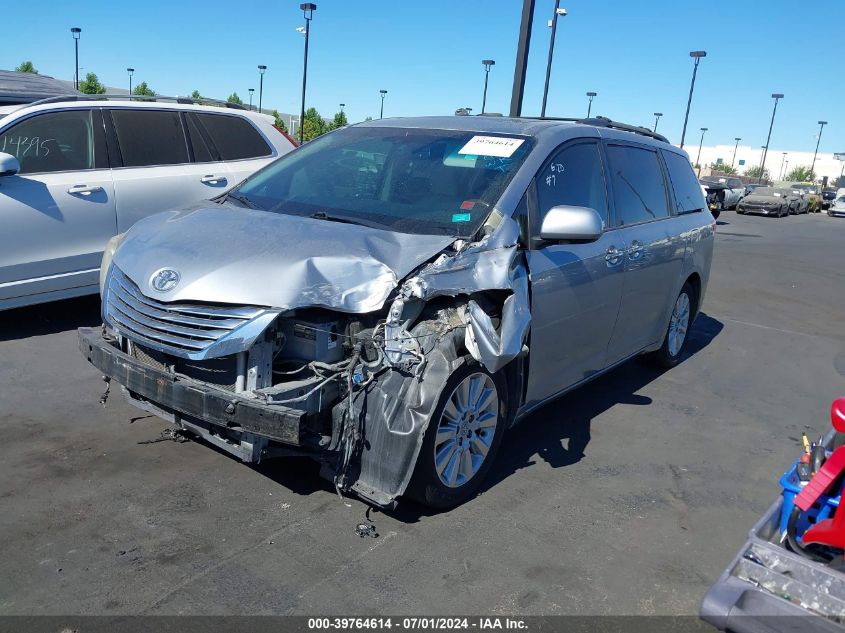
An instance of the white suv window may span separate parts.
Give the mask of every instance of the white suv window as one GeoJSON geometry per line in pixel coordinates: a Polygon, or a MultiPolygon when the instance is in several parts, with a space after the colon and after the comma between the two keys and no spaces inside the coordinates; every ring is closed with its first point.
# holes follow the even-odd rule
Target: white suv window
{"type": "Polygon", "coordinates": [[[86,170],[94,168],[94,151],[92,116],[91,110],[69,110],[36,115],[22,121],[0,134],[0,151],[13,155],[19,160],[21,167],[20,174],[86,170]]]}
{"type": "Polygon", "coordinates": [[[262,157],[271,155],[272,149],[253,126],[245,119],[237,116],[199,113],[195,115],[218,151],[222,160],[227,161],[262,157]]]}
{"type": "Polygon", "coordinates": [[[179,111],[152,110],[112,109],[111,114],[124,167],[135,167],[180,164],[189,162],[188,150],[179,111]]]}

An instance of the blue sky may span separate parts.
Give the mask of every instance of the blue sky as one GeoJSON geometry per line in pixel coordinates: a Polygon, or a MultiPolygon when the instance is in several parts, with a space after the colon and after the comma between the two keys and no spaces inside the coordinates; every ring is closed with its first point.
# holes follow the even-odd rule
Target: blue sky
{"type": "MultiPolygon", "coordinates": [[[[692,68],[689,50],[708,50],[699,70],[686,143],[696,145],[700,126],[709,128],[704,144],[731,143],[736,135],[752,146],[764,145],[772,106],[771,92],[783,92],[771,145],[812,151],[820,119],[828,120],[819,151],[845,151],[845,89],[842,41],[838,31],[845,22],[845,1],[817,0],[800,5],[782,0],[638,0],[561,0],[569,15],[559,21],[547,114],[578,117],[586,114],[586,90],[598,92],[592,112],[634,124],[652,125],[655,110],[665,113],[657,129],[678,143],[692,68]]],[[[136,67],[135,81],[147,81],[159,94],[182,95],[198,89],[205,95],[222,98],[235,90],[246,100],[248,87],[258,88],[257,64],[266,64],[264,104],[289,113],[299,111],[303,39],[295,30],[303,22],[298,0],[146,0],[142,2],[38,0],[29,3],[9,2],[2,10],[5,27],[0,38],[0,68],[9,69],[30,58],[42,73],[69,80],[73,73],[73,46],[69,27],[81,26],[80,65],[109,85],[126,86],[126,66],[136,67]]],[[[521,6],[521,0],[455,0],[395,1],[318,0],[311,31],[308,102],[330,117],[344,101],[351,122],[378,115],[380,88],[388,89],[384,116],[450,114],[463,105],[480,112],[483,83],[482,58],[495,58],[488,95],[488,111],[508,112],[521,6]]],[[[554,0],[537,0],[524,114],[539,114],[550,29],[546,26],[554,0]]]]}

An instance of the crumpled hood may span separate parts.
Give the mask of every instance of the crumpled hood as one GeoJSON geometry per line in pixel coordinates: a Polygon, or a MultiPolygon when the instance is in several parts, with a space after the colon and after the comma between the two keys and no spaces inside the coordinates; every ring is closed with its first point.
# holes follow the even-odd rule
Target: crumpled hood
{"type": "Polygon", "coordinates": [[[197,207],[155,214],[137,223],[127,234],[115,253],[113,263],[135,282],[145,295],[161,301],[197,301],[274,307],[286,310],[304,307],[323,307],[351,313],[365,313],[381,308],[391,292],[408,274],[451,244],[456,239],[448,236],[412,235],[329,221],[245,209],[225,204],[206,203],[197,207]],[[181,279],[174,289],[166,292],[157,291],[149,284],[153,274],[164,268],[177,271],[181,279]]]}
{"type": "Polygon", "coordinates": [[[743,202],[749,204],[763,205],[768,204],[777,204],[786,200],[786,198],[784,197],[762,196],[760,195],[749,194],[743,198],[743,202]]]}

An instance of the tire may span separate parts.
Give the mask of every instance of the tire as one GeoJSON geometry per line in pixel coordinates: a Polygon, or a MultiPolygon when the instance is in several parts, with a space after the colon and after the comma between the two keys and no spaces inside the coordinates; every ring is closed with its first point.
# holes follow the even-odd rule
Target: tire
{"type": "Polygon", "coordinates": [[[687,346],[689,330],[695,313],[697,298],[693,287],[687,281],[681,290],[673,307],[672,315],[661,347],[649,355],[650,360],[661,367],[668,368],[676,366],[680,361],[687,346]],[[681,337],[680,343],[676,337],[679,333],[681,337]],[[683,325],[685,318],[685,325],[681,330],[678,326],[683,325]]]}
{"type": "Polygon", "coordinates": [[[736,212],[737,214],[744,215],[745,213],[746,212],[742,210],[737,207],[736,212]]]}
{"type": "Polygon", "coordinates": [[[462,365],[447,379],[426,431],[407,493],[409,497],[426,506],[440,510],[451,508],[462,503],[477,494],[498,452],[505,429],[506,403],[503,399],[506,392],[506,383],[500,374],[491,374],[471,358],[462,365]],[[460,402],[469,396],[470,405],[477,394],[476,409],[467,417],[460,417],[460,402]],[[437,468],[439,455],[446,455],[440,461],[441,469],[437,468]],[[457,424],[450,422],[449,417],[459,420],[457,424]],[[490,414],[495,415],[495,422],[491,424],[490,414]],[[454,429],[450,439],[447,429],[454,429]],[[484,396],[492,388],[494,393],[484,396]],[[453,450],[449,452],[450,443],[453,450]]]}

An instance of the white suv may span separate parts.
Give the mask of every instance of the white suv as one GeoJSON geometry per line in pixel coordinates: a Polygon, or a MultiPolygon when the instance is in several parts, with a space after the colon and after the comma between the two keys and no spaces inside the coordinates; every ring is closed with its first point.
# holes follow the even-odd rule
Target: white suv
{"type": "Polygon", "coordinates": [[[188,100],[156,97],[156,101],[89,99],[71,96],[53,98],[23,106],[0,106],[0,310],[98,292],[99,264],[107,241],[144,217],[168,209],[216,197],[297,145],[291,138],[273,126],[273,117],[238,108],[194,104],[188,100]]]}

